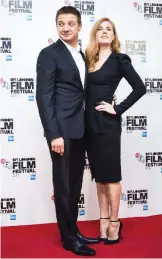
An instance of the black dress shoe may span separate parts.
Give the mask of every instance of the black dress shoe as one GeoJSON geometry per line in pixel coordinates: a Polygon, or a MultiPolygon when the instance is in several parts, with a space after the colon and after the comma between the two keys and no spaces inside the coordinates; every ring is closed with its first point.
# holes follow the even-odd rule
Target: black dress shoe
{"type": "Polygon", "coordinates": [[[69,242],[64,242],[63,245],[64,249],[67,250],[71,251],[72,252],[77,255],[84,256],[92,256],[96,255],[96,251],[91,248],[90,248],[84,244],[83,244],[78,241],[67,241],[69,242]]]}
{"type": "Polygon", "coordinates": [[[92,238],[86,237],[82,235],[80,235],[82,234],[78,232],[77,234],[77,238],[79,239],[82,244],[96,244],[100,243],[100,237],[92,238]]]}

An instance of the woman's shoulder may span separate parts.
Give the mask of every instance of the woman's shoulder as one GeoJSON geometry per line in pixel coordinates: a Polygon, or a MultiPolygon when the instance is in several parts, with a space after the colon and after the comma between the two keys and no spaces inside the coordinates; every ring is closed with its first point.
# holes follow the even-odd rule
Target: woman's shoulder
{"type": "Polygon", "coordinates": [[[118,60],[122,63],[123,62],[131,62],[131,59],[127,54],[123,53],[115,53],[114,51],[113,56],[114,58],[118,60]]]}

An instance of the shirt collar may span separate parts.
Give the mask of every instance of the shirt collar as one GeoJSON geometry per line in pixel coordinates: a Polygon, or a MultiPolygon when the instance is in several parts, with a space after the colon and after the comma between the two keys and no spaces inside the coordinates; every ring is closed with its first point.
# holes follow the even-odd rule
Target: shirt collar
{"type": "Polygon", "coordinates": [[[81,48],[79,44],[78,43],[76,48],[75,48],[70,45],[64,41],[60,38],[60,39],[65,45],[70,52],[76,51],[80,52],[81,50],[81,48]]]}

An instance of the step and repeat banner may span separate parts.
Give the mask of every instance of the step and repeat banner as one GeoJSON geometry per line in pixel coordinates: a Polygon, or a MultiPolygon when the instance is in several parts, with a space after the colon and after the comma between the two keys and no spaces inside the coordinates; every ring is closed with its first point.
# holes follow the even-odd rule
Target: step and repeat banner
{"type": "MultiPolygon", "coordinates": [[[[133,65],[145,83],[147,94],[122,116],[122,187],[120,213],[120,218],[162,214],[162,104],[162,0],[135,1],[131,0],[113,0],[77,1],[73,0],[67,1],[46,0],[20,1],[0,0],[0,22],[1,26],[0,33],[0,137],[1,143],[0,164],[1,192],[0,197],[1,201],[0,214],[2,226],[23,225],[56,222],[52,181],[52,166],[47,146],[39,116],[35,99],[36,81],[36,60],[41,49],[55,42],[58,38],[55,23],[56,11],[64,5],[73,5],[82,13],[83,28],[80,34],[79,43],[84,51],[88,43],[90,31],[95,21],[103,17],[108,17],[115,23],[121,44],[121,52],[129,54],[133,65]]],[[[99,218],[99,211],[95,183],[91,181],[88,161],[85,154],[85,165],[84,180],[79,205],[79,220],[94,220],[99,218]]],[[[132,90],[126,79],[122,79],[116,93],[119,104],[132,90]]]]}

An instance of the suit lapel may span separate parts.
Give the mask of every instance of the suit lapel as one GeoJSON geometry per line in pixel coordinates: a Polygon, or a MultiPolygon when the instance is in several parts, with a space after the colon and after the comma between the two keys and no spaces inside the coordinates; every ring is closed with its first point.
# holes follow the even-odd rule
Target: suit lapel
{"type": "MultiPolygon", "coordinates": [[[[77,66],[74,59],[73,58],[73,57],[70,52],[62,41],[59,39],[57,42],[59,49],[65,53],[66,53],[65,63],[68,59],[68,62],[70,62],[72,67],[73,67],[78,75],[78,76],[81,82],[80,74],[77,66]]],[[[62,54],[64,55],[63,52],[62,54]]],[[[82,81],[81,84],[82,86],[82,81]]]]}
{"type": "Polygon", "coordinates": [[[79,70],[76,64],[74,59],[73,58],[73,57],[70,52],[62,41],[59,39],[57,42],[59,49],[60,49],[66,53],[66,56],[68,60],[71,64],[72,66],[75,70],[78,75],[82,88],[84,87],[84,91],[85,91],[87,83],[88,65],[87,67],[87,65],[86,58],[83,52],[81,50],[80,52],[83,59],[85,63],[85,76],[84,85],[83,87],[82,83],[79,70]]]}
{"type": "Polygon", "coordinates": [[[88,68],[88,66],[85,55],[84,54],[81,50],[80,52],[85,63],[85,74],[84,87],[84,92],[86,90],[87,82],[88,68]]]}
{"type": "Polygon", "coordinates": [[[69,50],[67,49],[69,60],[71,63],[73,67],[76,71],[79,77],[79,78],[81,82],[80,74],[79,70],[73,57],[69,50]]]}

